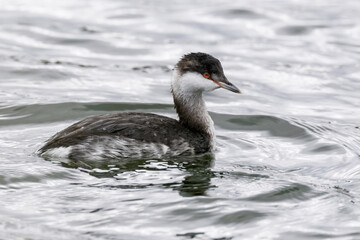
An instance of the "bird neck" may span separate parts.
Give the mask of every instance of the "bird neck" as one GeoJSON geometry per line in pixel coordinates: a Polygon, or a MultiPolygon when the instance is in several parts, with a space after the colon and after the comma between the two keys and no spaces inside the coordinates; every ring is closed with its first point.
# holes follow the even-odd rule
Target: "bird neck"
{"type": "Polygon", "coordinates": [[[210,116],[207,111],[205,103],[202,97],[202,91],[192,91],[187,88],[186,81],[179,80],[179,75],[175,72],[172,84],[172,92],[176,111],[179,117],[179,122],[194,131],[202,133],[207,135],[212,139],[214,135],[214,125],[212,120],[210,116]]]}
{"type": "Polygon", "coordinates": [[[213,126],[213,122],[209,114],[208,114],[204,100],[202,98],[202,93],[197,94],[189,96],[183,95],[178,95],[173,93],[174,103],[176,111],[179,117],[179,122],[187,127],[192,130],[206,134],[213,138],[214,133],[213,126]]]}

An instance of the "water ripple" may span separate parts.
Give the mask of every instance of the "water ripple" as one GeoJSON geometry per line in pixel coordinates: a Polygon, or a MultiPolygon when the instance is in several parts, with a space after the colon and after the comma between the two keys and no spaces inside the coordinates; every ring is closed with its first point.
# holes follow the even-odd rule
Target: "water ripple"
{"type": "Polygon", "coordinates": [[[1,77],[0,90],[0,239],[7,239],[194,239],[359,239],[360,114],[359,109],[360,76],[359,69],[360,4],[358,0],[338,1],[261,1],[257,0],[231,1],[162,1],[69,0],[57,1],[0,1],[0,72],[1,77]],[[217,147],[215,155],[191,158],[143,159],[128,161],[74,162],[64,159],[41,159],[35,153],[49,136],[78,120],[88,116],[118,111],[132,111],[151,112],[176,118],[169,86],[173,66],[180,56],[191,51],[209,52],[220,59],[228,79],[242,90],[242,95],[233,95],[221,90],[206,95],[207,105],[215,124],[217,147]]]}

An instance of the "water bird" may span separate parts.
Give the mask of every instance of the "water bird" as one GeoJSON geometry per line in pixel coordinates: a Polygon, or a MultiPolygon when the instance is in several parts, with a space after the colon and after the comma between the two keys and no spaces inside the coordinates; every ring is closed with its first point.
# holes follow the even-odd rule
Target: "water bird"
{"type": "Polygon", "coordinates": [[[237,93],[241,92],[236,86],[229,82],[225,75],[220,61],[209,54],[199,52],[184,55],[174,67],[171,88],[175,108],[178,115],[178,120],[164,116],[149,113],[129,112],[114,113],[88,117],[70,126],[51,137],[39,151],[39,155],[63,157],[74,159],[82,159],[97,160],[113,158],[159,158],[167,156],[185,156],[201,154],[214,151],[215,145],[214,123],[207,111],[205,103],[202,97],[203,93],[222,88],[237,93]]]}

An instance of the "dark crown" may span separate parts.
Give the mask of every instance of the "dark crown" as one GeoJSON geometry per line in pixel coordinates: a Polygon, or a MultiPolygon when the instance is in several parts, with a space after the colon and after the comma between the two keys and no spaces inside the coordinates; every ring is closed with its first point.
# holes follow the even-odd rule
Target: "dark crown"
{"type": "Polygon", "coordinates": [[[187,72],[197,72],[201,74],[206,73],[213,74],[211,73],[218,74],[223,74],[223,69],[219,60],[208,54],[199,52],[197,53],[190,53],[183,56],[177,64],[176,67],[181,75],[182,75],[187,72]]]}

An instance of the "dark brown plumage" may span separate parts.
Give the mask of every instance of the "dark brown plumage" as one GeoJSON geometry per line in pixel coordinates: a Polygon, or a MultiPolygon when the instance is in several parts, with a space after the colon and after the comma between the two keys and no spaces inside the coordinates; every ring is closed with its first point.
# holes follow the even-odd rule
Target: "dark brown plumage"
{"type": "MultiPolygon", "coordinates": [[[[122,113],[108,114],[90,117],[84,119],[59,132],[49,139],[45,145],[39,150],[40,154],[54,148],[74,146],[82,143],[91,136],[92,141],[96,142],[97,140],[101,141],[103,136],[119,137],[120,138],[126,137],[146,143],[158,143],[166,145],[175,151],[176,147],[174,140],[182,138],[187,140],[190,147],[194,148],[194,152],[184,152],[178,155],[188,155],[204,153],[210,151],[210,140],[206,133],[197,131],[191,130],[184,125],[180,124],[177,120],[163,116],[149,113],[124,112],[122,113]]],[[[81,155],[81,149],[76,150],[75,148],[69,157],[75,159],[81,155]]]]}

